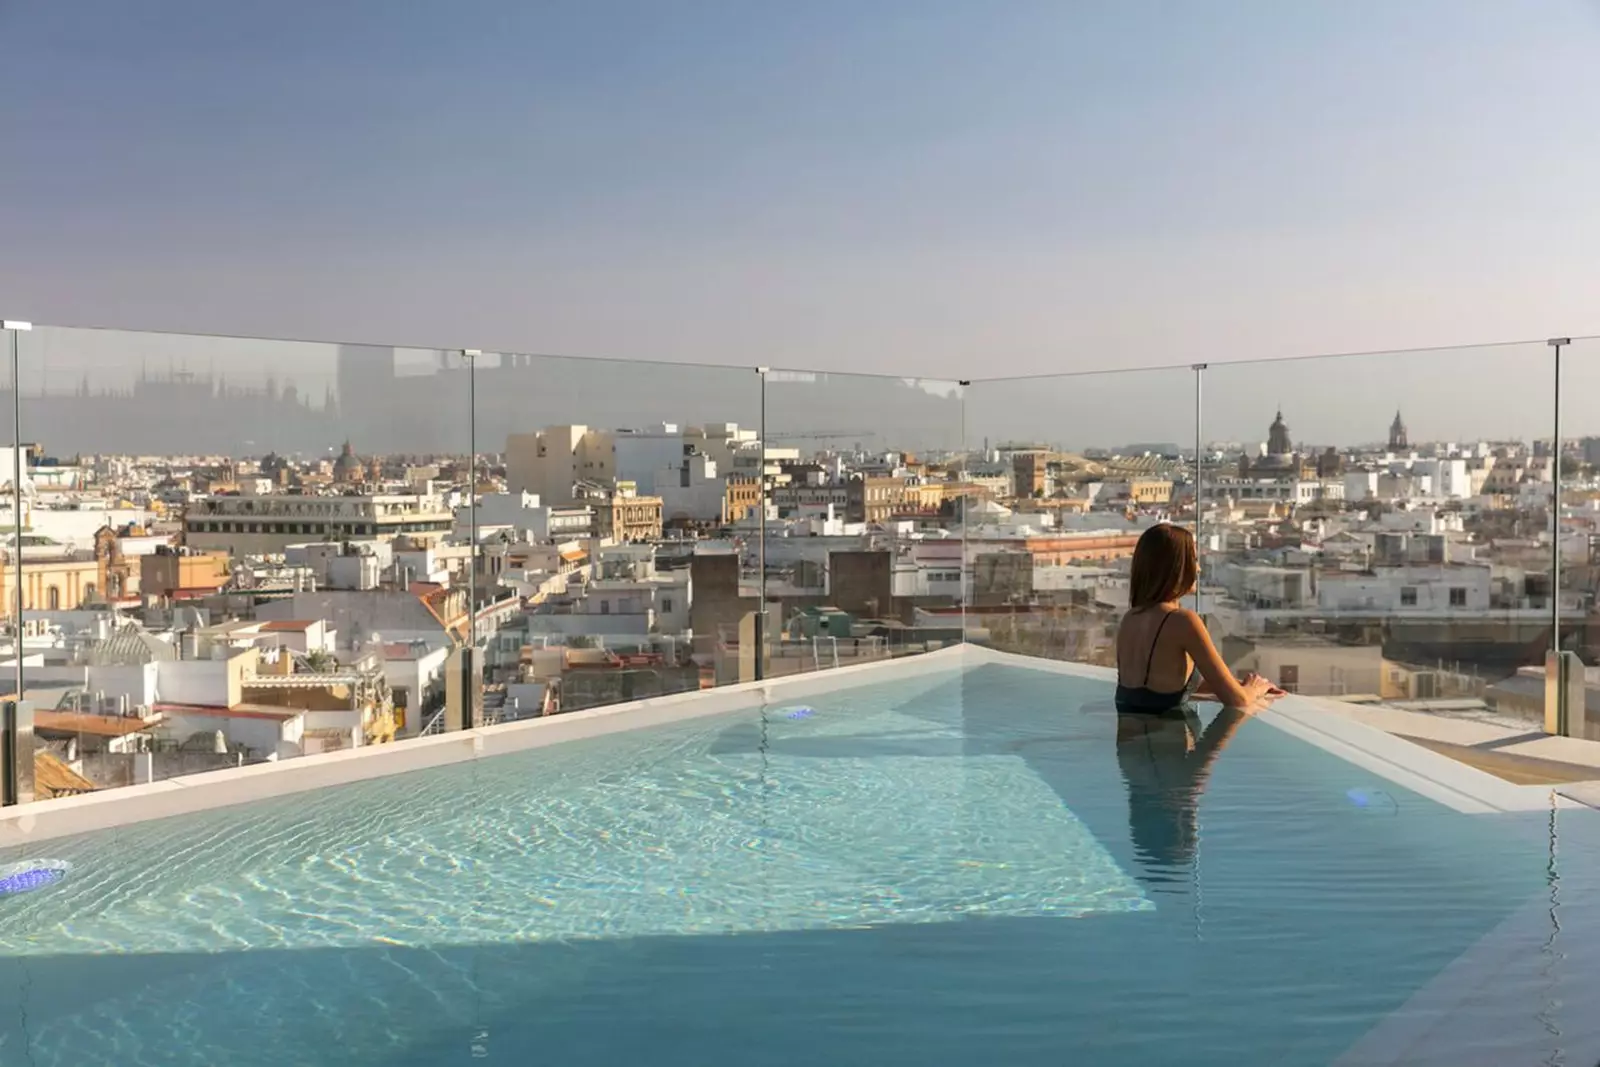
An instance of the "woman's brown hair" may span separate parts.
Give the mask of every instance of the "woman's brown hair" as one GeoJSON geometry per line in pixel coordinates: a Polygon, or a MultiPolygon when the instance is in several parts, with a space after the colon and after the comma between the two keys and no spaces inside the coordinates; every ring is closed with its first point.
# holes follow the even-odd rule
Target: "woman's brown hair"
{"type": "Polygon", "coordinates": [[[1132,559],[1130,582],[1130,608],[1135,610],[1176,600],[1194,589],[1198,575],[1198,556],[1193,534],[1186,528],[1164,523],[1149,527],[1139,538],[1132,559]]]}

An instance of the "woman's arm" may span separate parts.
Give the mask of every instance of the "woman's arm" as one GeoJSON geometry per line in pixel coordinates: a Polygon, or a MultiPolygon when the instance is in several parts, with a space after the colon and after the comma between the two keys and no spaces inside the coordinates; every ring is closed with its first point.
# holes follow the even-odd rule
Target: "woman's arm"
{"type": "Polygon", "coordinates": [[[1216,648],[1202,619],[1190,609],[1180,609],[1179,625],[1183,640],[1183,649],[1191,658],[1200,672],[1210,695],[1229,708],[1249,708],[1263,695],[1268,686],[1264,680],[1253,679],[1248,688],[1237,680],[1229,669],[1216,648]]]}

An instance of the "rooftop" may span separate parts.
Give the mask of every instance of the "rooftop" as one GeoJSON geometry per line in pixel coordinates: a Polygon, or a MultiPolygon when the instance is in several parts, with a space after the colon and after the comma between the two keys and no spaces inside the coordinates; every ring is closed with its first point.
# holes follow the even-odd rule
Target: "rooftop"
{"type": "Polygon", "coordinates": [[[37,732],[112,738],[118,738],[150,730],[160,722],[159,717],[148,721],[135,717],[112,716],[40,709],[34,712],[34,725],[37,732]]]}

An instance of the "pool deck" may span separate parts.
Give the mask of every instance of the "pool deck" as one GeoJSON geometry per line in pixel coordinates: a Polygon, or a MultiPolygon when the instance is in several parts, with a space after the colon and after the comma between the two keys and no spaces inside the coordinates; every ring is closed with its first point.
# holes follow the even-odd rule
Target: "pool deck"
{"type": "Polygon", "coordinates": [[[1318,702],[1332,712],[1441,753],[1496,776],[1519,783],[1563,785],[1587,781],[1600,781],[1600,742],[1547,735],[1540,730],[1381,706],[1359,705],[1330,700],[1318,702]]]}

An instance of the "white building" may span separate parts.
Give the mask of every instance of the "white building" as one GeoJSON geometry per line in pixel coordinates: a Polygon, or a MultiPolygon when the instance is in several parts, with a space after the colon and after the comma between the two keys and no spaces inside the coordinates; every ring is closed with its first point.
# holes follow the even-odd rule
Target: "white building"
{"type": "Polygon", "coordinates": [[[684,457],[678,468],[659,472],[652,492],[662,499],[663,520],[686,519],[707,522],[723,521],[727,482],[719,474],[716,461],[707,455],[698,452],[684,457]]]}
{"type": "Polygon", "coordinates": [[[383,668],[396,704],[397,736],[415,736],[426,723],[425,719],[432,709],[442,701],[446,665],[451,649],[444,647],[429,647],[426,643],[398,642],[381,645],[383,668]]]}
{"type": "Polygon", "coordinates": [[[1371,572],[1323,574],[1319,580],[1317,601],[1319,610],[1332,613],[1344,612],[1366,614],[1426,615],[1486,613],[1490,608],[1492,586],[1491,567],[1483,564],[1461,563],[1374,568],[1371,572]]]}
{"type": "MultiPolygon", "coordinates": [[[[151,513],[143,508],[121,508],[103,499],[87,498],[53,500],[48,503],[25,496],[23,506],[25,524],[29,532],[47,538],[72,550],[91,550],[94,546],[94,535],[100,529],[108,526],[115,530],[130,525],[149,527],[152,522],[151,513]]],[[[5,493],[0,499],[0,530],[9,530],[14,526],[12,497],[5,493]]],[[[0,473],[6,487],[10,484],[9,467],[0,473]]]]}
{"type": "Polygon", "coordinates": [[[453,517],[441,498],[433,494],[397,494],[318,496],[277,494],[262,496],[215,496],[198,499],[189,506],[184,519],[185,543],[191,548],[225,551],[234,556],[283,554],[289,546],[312,541],[386,539],[405,534],[417,540],[438,540],[450,534],[453,517]]]}
{"type": "Polygon", "coordinates": [[[1444,511],[1434,505],[1408,508],[1398,508],[1386,512],[1378,519],[1377,528],[1381,530],[1425,534],[1460,533],[1465,529],[1462,513],[1454,511],[1444,511]]]}
{"type": "MultiPolygon", "coordinates": [[[[483,494],[477,503],[477,521],[481,540],[491,531],[510,530],[515,538],[539,542],[586,538],[594,535],[595,515],[593,506],[584,504],[546,505],[537,493],[521,490],[483,494]]],[[[464,507],[456,511],[455,536],[462,539],[468,536],[472,514],[464,507]]]]}
{"type": "Polygon", "coordinates": [[[1426,475],[1430,480],[1435,495],[1453,499],[1462,499],[1473,495],[1472,482],[1469,473],[1467,460],[1463,458],[1439,458],[1416,461],[1412,468],[1414,472],[1426,475]]]}
{"type": "Polygon", "coordinates": [[[662,423],[638,430],[619,430],[613,435],[614,451],[614,476],[617,480],[634,482],[637,492],[642,495],[657,495],[658,478],[666,471],[675,471],[681,467],[687,450],[685,434],[677,424],[662,423]]]}
{"type": "Polygon", "coordinates": [[[377,587],[381,573],[393,562],[392,542],[367,540],[356,542],[315,542],[288,546],[284,552],[285,565],[306,567],[319,587],[337,589],[373,589],[377,587]]]}
{"type": "Polygon", "coordinates": [[[1346,499],[1346,484],[1341,478],[1316,479],[1282,478],[1267,479],[1233,476],[1216,477],[1207,479],[1202,487],[1202,499],[1209,501],[1266,501],[1283,502],[1295,505],[1306,505],[1320,500],[1337,501],[1346,499]]]}
{"type": "Polygon", "coordinates": [[[626,616],[643,617],[643,633],[683,634],[689,629],[690,573],[688,569],[660,573],[655,566],[653,547],[646,545],[620,545],[602,549],[595,562],[594,577],[585,587],[584,594],[574,607],[575,615],[626,616]]]}
{"type": "Polygon", "coordinates": [[[507,486],[512,493],[529,492],[552,504],[568,504],[574,500],[574,484],[583,481],[609,485],[616,479],[616,447],[614,435],[581,425],[550,426],[534,433],[509,435],[506,442],[507,486]]]}
{"type": "Polygon", "coordinates": [[[1348,470],[1343,474],[1344,498],[1351,502],[1361,502],[1377,499],[1379,486],[1379,472],[1372,470],[1348,470]]]}
{"type": "Polygon", "coordinates": [[[1223,561],[1214,568],[1214,574],[1209,580],[1223,587],[1235,601],[1244,606],[1263,609],[1296,609],[1308,606],[1310,599],[1311,574],[1307,569],[1223,561]]]}
{"type": "Polygon", "coordinates": [[[710,458],[724,477],[735,475],[758,477],[761,471],[763,451],[755,431],[740,428],[737,423],[721,423],[689,428],[684,434],[685,441],[710,458]]]}

